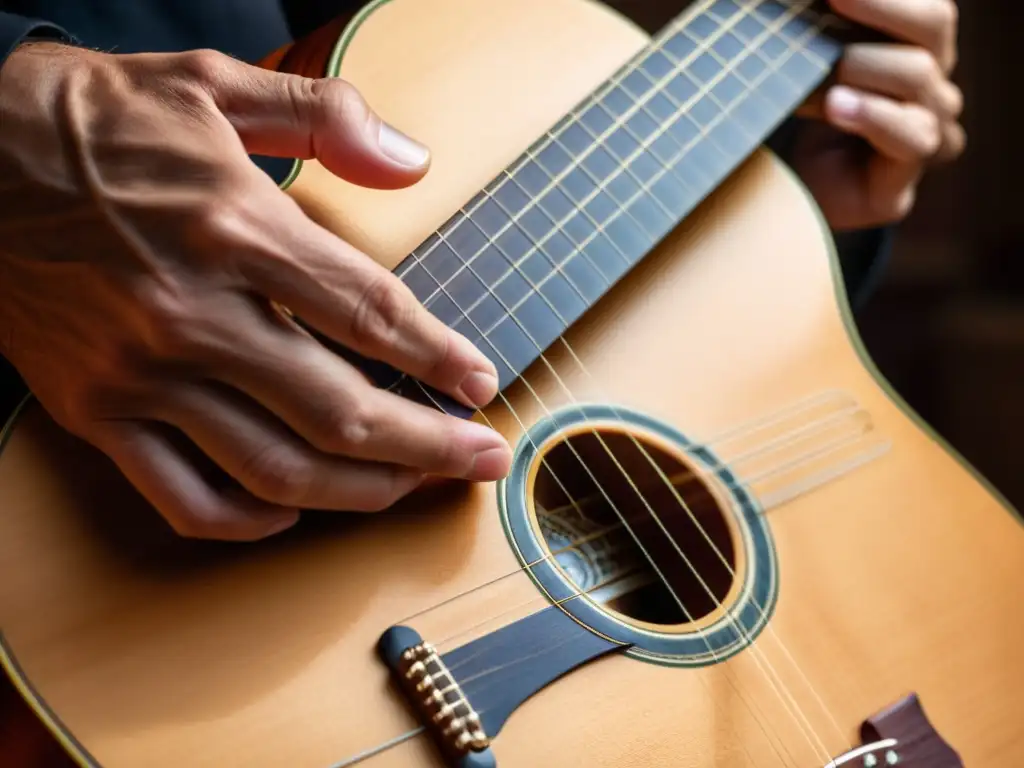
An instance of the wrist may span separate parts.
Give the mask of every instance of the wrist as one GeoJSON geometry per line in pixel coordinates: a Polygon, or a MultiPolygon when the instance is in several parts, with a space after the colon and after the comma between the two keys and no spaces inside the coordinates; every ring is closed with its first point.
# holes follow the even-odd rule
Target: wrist
{"type": "Polygon", "coordinates": [[[25,17],[0,11],[0,72],[2,72],[5,64],[10,55],[24,44],[28,43],[43,42],[62,43],[66,45],[71,45],[75,43],[74,38],[59,26],[50,22],[25,17]]]}

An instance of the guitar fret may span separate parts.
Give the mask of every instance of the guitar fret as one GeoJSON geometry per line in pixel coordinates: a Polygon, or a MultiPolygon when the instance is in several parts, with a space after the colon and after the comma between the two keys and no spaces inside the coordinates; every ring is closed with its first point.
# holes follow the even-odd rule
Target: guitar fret
{"type": "Polygon", "coordinates": [[[740,35],[748,41],[758,40],[764,34],[767,28],[765,24],[753,13],[749,13],[740,18],[732,28],[734,32],[740,35]]]}
{"type": "MultiPolygon", "coordinates": [[[[489,342],[482,346],[478,345],[482,351],[494,364],[498,373],[499,385],[505,385],[519,376],[536,357],[536,346],[525,334],[511,314],[506,313],[494,326],[489,328],[482,336],[489,342]]],[[[477,336],[473,341],[479,341],[481,337],[477,336]]]]}
{"type": "Polygon", "coordinates": [[[767,23],[776,22],[785,13],[786,9],[782,4],[774,0],[770,0],[767,2],[759,3],[755,5],[751,6],[752,13],[757,16],[767,23]]]}
{"type": "MultiPolygon", "coordinates": [[[[647,122],[638,124],[632,119],[627,121],[620,130],[613,133],[605,143],[608,150],[615,158],[614,163],[625,171],[616,175],[607,187],[617,201],[622,202],[644,194],[643,182],[654,174],[657,163],[643,162],[652,159],[646,151],[641,151],[633,161],[626,161],[634,152],[642,147],[642,142],[657,129],[657,124],[643,108],[632,117],[645,117],[647,122]]],[[[656,196],[651,196],[653,202],[658,202],[656,196]]]]}
{"type": "Polygon", "coordinates": [[[667,77],[675,72],[678,66],[678,62],[670,59],[668,55],[660,51],[654,50],[636,70],[643,74],[652,85],[667,77]]]}
{"type": "MultiPolygon", "coordinates": [[[[573,201],[565,197],[566,212],[571,214],[567,220],[556,211],[545,209],[544,213],[554,228],[554,234],[541,244],[539,248],[550,262],[552,269],[559,269],[566,259],[572,256],[574,248],[588,239],[597,229],[595,222],[604,219],[600,213],[596,216],[584,206],[577,208],[575,204],[586,197],[582,196],[573,201]],[[550,246],[552,239],[569,246],[569,250],[563,256],[550,246]]],[[[581,252],[581,256],[592,263],[593,276],[588,275],[585,281],[588,285],[594,286],[593,277],[604,274],[600,271],[607,250],[593,249],[589,252],[581,252]]],[[[594,200],[603,199],[599,194],[594,200]]]]}
{"type": "Polygon", "coordinates": [[[741,79],[730,72],[725,74],[723,78],[711,88],[710,94],[717,102],[723,106],[729,106],[743,97],[748,89],[741,79]]]}
{"type": "Polygon", "coordinates": [[[695,40],[702,41],[708,38],[718,30],[720,25],[715,19],[706,13],[701,14],[692,19],[690,23],[685,27],[685,32],[695,40]]]}
{"type": "Polygon", "coordinates": [[[823,68],[836,59],[837,45],[817,34],[817,26],[774,2],[762,2],[753,13],[730,0],[717,0],[610,79],[585,102],[555,126],[413,254],[397,271],[413,292],[444,323],[462,330],[497,365],[503,387],[519,374],[711,190],[820,79],[823,68]]]}
{"type": "Polygon", "coordinates": [[[804,35],[814,24],[800,14],[785,21],[777,33],[780,38],[789,46],[797,39],[804,35]]]}
{"type": "Polygon", "coordinates": [[[456,275],[459,268],[459,260],[450,246],[442,242],[435,246],[422,262],[423,268],[439,281],[446,282],[456,275]]]}
{"type": "MultiPolygon", "coordinates": [[[[502,278],[498,287],[494,289],[492,295],[504,310],[493,325],[487,324],[483,327],[496,328],[509,321],[515,321],[536,345],[549,345],[566,327],[567,315],[575,319],[585,311],[588,305],[580,295],[572,290],[564,275],[556,274],[559,267],[547,253],[542,254],[534,248],[532,253],[521,257],[514,251],[510,252],[499,243],[495,243],[502,256],[516,271],[502,278]],[[538,302],[544,302],[544,309],[537,308],[538,302]]],[[[499,347],[493,349],[492,360],[506,378],[514,374],[496,353],[500,351],[499,347]]],[[[473,264],[467,264],[468,270],[473,271],[473,264]]],[[[519,339],[515,343],[520,346],[523,340],[519,339]]],[[[474,322],[476,328],[482,327],[474,322]]]]}
{"type": "MultiPolygon", "coordinates": [[[[713,43],[710,49],[723,63],[732,62],[746,55],[751,55],[738,37],[732,30],[724,34],[713,43]]],[[[678,61],[674,61],[673,64],[678,67],[678,61]]]]}
{"type": "Polygon", "coordinates": [[[737,15],[744,11],[732,0],[716,0],[704,11],[708,16],[720,22],[737,15]]]}

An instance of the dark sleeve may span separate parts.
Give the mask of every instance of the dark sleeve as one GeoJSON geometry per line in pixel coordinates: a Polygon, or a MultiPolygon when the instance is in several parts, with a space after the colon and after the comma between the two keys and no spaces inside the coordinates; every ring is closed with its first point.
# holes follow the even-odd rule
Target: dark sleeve
{"type": "Polygon", "coordinates": [[[73,42],[70,35],[58,25],[42,20],[30,18],[6,12],[0,12],[0,67],[12,52],[22,41],[43,39],[65,42],[73,42]]]}
{"type": "MultiPolygon", "coordinates": [[[[894,241],[896,230],[895,226],[889,226],[852,231],[832,232],[843,274],[846,292],[854,310],[858,309],[870,296],[883,272],[894,241]]],[[[784,121],[766,142],[766,146],[787,163],[791,165],[793,151],[803,120],[794,117],[784,121]]]]}

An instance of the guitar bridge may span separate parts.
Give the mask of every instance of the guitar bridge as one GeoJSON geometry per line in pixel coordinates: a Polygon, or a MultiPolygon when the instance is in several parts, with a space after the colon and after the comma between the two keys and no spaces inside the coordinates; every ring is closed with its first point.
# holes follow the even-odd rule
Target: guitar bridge
{"type": "Polygon", "coordinates": [[[407,627],[392,627],[380,639],[378,649],[420,721],[437,743],[450,765],[460,768],[495,768],[496,762],[490,749],[490,739],[484,730],[480,718],[442,658],[431,644],[422,640],[419,634],[407,627]]]}

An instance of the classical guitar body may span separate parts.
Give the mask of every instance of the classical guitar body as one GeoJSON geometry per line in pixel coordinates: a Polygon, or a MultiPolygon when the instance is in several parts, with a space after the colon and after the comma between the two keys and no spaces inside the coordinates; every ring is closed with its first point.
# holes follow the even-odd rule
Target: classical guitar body
{"type": "MultiPolygon", "coordinates": [[[[1019,652],[1024,596],[1024,536],[1017,514],[918,419],[882,381],[857,341],[829,234],[807,193],[780,161],[763,149],[748,152],[690,209],[671,194],[716,174],[712,154],[660,160],[667,177],[632,164],[621,178],[590,163],[591,191],[574,200],[586,140],[602,138],[611,161],[652,148],[659,131],[633,121],[631,136],[615,132],[641,104],[656,127],[670,102],[723,147],[729,136],[699,114],[699,96],[723,81],[706,79],[695,101],[678,94],[617,107],[609,91],[604,123],[587,101],[611,79],[627,80],[652,40],[606,8],[586,0],[392,0],[273,58],[274,67],[350,79],[385,118],[433,148],[433,169],[421,184],[401,192],[372,192],[344,184],[310,161],[283,182],[311,216],[412,282],[417,268],[435,283],[417,289],[437,312],[444,298],[475,319],[459,327],[509,369],[503,395],[481,415],[517,447],[514,471],[499,484],[440,485],[378,515],[312,514],[299,529],[261,544],[230,546],[177,539],[103,457],[61,431],[36,404],[27,404],[6,428],[0,463],[0,635],[3,664],[34,711],[79,764],[107,768],[329,768],[333,766],[585,766],[589,768],[788,765],[1021,766],[1024,762],[1024,660],[1019,652]],[[633,241],[601,196],[625,175],[652,208],[628,208],[633,241]],[[514,324],[525,338],[551,331],[535,319],[578,315],[531,353],[508,341],[514,324]],[[561,188],[580,228],[561,237],[553,198],[532,202],[561,188]],[[633,264],[599,291],[587,282],[614,256],[633,264]],[[499,295],[511,321],[491,323],[474,306],[499,295]],[[570,160],[539,183],[530,176],[562,146],[570,160]],[[463,277],[488,289],[467,306],[463,277]],[[637,238],[646,226],[662,227],[647,249],[637,238]],[[571,261],[589,248],[592,273],[571,261]],[[510,305],[538,297],[531,315],[510,305]]],[[[758,26],[733,15],[744,3],[703,3],[676,22],[707,50],[727,27],[753,47],[758,26]]],[[[759,27],[795,40],[784,5],[761,4],[759,27]]],[[[754,51],[798,79],[781,52],[754,51]]],[[[436,399],[415,383],[393,378],[388,386],[436,399]]],[[[691,55],[680,48],[664,59],[674,65],[691,55]]]]}

